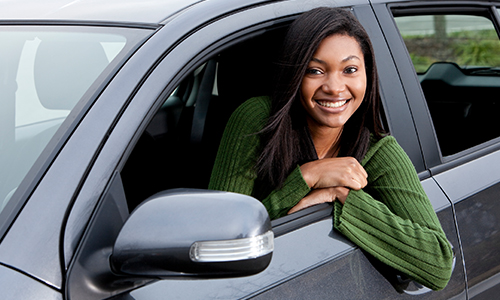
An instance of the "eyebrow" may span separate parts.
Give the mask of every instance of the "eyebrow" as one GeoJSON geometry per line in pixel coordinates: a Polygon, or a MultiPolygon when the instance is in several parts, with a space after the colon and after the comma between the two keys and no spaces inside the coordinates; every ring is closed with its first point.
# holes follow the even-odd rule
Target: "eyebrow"
{"type": "MultiPolygon", "coordinates": [[[[341,60],[343,61],[340,62],[344,62],[355,59],[360,60],[361,60],[358,56],[354,55],[351,55],[347,57],[341,60]]],[[[319,62],[317,63],[324,64],[325,66],[326,62],[318,58],[313,57],[311,60],[312,61],[319,62]]]]}
{"type": "Polygon", "coordinates": [[[342,62],[344,62],[355,59],[360,60],[361,60],[358,56],[354,55],[351,55],[347,57],[342,60],[342,62]]]}

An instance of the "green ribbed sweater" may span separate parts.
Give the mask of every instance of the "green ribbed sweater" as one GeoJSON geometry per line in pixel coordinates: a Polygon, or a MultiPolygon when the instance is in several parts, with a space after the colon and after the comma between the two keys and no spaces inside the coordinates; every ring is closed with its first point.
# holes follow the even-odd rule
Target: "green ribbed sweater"
{"type": "MultiPolygon", "coordinates": [[[[453,254],[449,243],[442,229],[432,206],[423,189],[410,159],[392,136],[387,136],[377,141],[373,139],[362,164],[368,174],[368,185],[362,190],[357,191],[351,190],[343,206],[339,201],[334,202],[334,227],[357,245],[384,263],[406,274],[418,282],[435,290],[443,289],[450,279],[453,254]]],[[[257,134],[265,125],[269,116],[271,103],[269,97],[257,97],[246,101],[232,115],[226,127],[217,155],[209,185],[210,189],[253,195],[254,182],[256,178],[254,166],[259,155],[260,139],[257,134]]],[[[311,190],[302,176],[299,165],[289,175],[281,189],[274,191],[264,199],[260,199],[267,209],[272,219],[283,216],[311,190]]]]}

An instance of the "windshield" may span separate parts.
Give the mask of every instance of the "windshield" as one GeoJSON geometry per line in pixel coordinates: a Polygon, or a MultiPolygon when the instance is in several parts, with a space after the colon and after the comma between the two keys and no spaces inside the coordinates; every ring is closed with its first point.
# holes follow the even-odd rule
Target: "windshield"
{"type": "Polygon", "coordinates": [[[102,86],[102,81],[106,80],[139,41],[139,37],[144,35],[137,29],[123,29],[102,27],[98,28],[73,26],[69,27],[49,26],[45,27],[11,26],[1,26],[0,31],[0,212],[6,207],[22,181],[60,126],[79,101],[88,101],[93,96],[85,94],[91,86],[102,86]]]}

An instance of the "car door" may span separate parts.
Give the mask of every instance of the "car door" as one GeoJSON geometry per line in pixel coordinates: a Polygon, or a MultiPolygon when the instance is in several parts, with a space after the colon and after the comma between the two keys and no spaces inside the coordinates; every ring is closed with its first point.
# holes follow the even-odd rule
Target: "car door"
{"type": "Polygon", "coordinates": [[[420,137],[424,137],[423,152],[432,176],[453,203],[465,265],[469,299],[496,299],[499,289],[499,258],[497,254],[500,238],[498,231],[500,212],[497,202],[500,178],[496,166],[499,161],[498,93],[500,86],[498,52],[500,45],[498,34],[498,4],[491,1],[475,1],[471,3],[458,3],[445,2],[433,5],[428,3],[394,3],[388,6],[383,4],[374,5],[380,20],[386,20],[382,26],[387,31],[396,24],[403,38],[388,39],[391,48],[408,48],[396,59],[398,68],[404,75],[405,88],[413,92],[408,96],[420,137]]]}
{"type": "MultiPolygon", "coordinates": [[[[407,280],[378,263],[333,229],[330,206],[326,204],[307,209],[295,215],[272,221],[275,243],[272,261],[267,269],[256,275],[238,278],[189,280],[185,278],[137,278],[113,275],[107,261],[117,235],[136,203],[130,199],[143,200],[159,189],[183,187],[204,188],[197,175],[207,172],[200,165],[191,163],[205,160],[205,153],[218,144],[215,133],[206,143],[193,128],[208,132],[212,124],[218,129],[217,119],[224,119],[221,111],[235,104],[224,101],[239,94],[246,95],[243,87],[233,85],[261,76],[257,81],[264,85],[266,68],[259,69],[247,79],[245,64],[258,64],[272,53],[267,48],[298,14],[317,6],[339,5],[352,11],[363,23],[376,43],[377,59],[383,61],[381,70],[388,75],[383,86],[387,123],[410,156],[418,171],[451,243],[459,250],[451,205],[426,170],[408,105],[391,56],[368,1],[361,0],[344,2],[318,1],[286,1],[262,4],[221,1],[207,1],[194,6],[168,22],[137,52],[123,70],[130,70],[138,66],[145,75],[119,116],[94,162],[68,215],[64,233],[65,265],[68,271],[65,283],[66,296],[72,299],[86,298],[145,299],[168,298],[198,299],[271,298],[319,299],[329,297],[352,299],[420,298],[431,299],[459,296],[465,290],[460,261],[448,288],[439,292],[432,292],[407,280]],[[218,104],[212,121],[199,99],[210,99],[210,104],[218,104]],[[204,119],[201,128],[193,122],[183,118],[187,114],[196,121],[204,119]],[[232,77],[234,84],[224,88],[224,78],[232,77]],[[259,57],[256,61],[243,54],[245,50],[259,57]],[[186,140],[188,145],[196,142],[194,150],[184,148],[186,140]],[[189,105],[193,94],[197,105],[189,105]],[[224,63],[230,72],[224,74],[224,63]],[[145,193],[134,193],[142,188],[145,193]]],[[[131,79],[121,75],[111,83],[104,97],[110,97],[131,79]]]]}

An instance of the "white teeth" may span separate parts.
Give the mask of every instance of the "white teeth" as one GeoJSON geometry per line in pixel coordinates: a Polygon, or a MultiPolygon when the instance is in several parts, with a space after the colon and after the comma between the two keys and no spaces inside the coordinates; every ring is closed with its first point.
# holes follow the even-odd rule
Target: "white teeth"
{"type": "Polygon", "coordinates": [[[329,101],[318,101],[316,102],[322,106],[329,108],[337,108],[342,106],[346,104],[347,102],[347,100],[343,100],[345,101],[337,101],[333,102],[329,101]]]}

